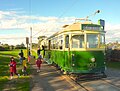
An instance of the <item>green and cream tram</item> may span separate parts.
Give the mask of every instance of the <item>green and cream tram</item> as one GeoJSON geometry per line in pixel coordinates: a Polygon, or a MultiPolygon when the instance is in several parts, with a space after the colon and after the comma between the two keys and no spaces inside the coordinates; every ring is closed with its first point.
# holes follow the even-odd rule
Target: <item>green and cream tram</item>
{"type": "Polygon", "coordinates": [[[105,70],[105,36],[104,25],[102,24],[105,21],[100,19],[98,24],[94,24],[90,21],[85,21],[87,20],[80,22],[76,22],[70,25],[65,25],[62,30],[58,32],[46,39],[46,43],[44,43],[47,48],[45,52],[45,57],[47,62],[50,63],[54,63],[62,70],[69,73],[81,74],[88,73],[103,73],[105,70]]]}

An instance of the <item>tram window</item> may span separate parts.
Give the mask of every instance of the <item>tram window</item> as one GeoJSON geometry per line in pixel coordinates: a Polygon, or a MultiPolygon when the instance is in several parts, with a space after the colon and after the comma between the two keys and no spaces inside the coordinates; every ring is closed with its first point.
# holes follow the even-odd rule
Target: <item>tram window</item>
{"type": "Polygon", "coordinates": [[[51,44],[50,48],[53,49],[54,49],[54,42],[52,38],[51,43],[51,44]]]}
{"type": "Polygon", "coordinates": [[[68,34],[65,38],[65,48],[69,48],[69,36],[68,34]]]}
{"type": "Polygon", "coordinates": [[[63,47],[63,40],[59,40],[59,49],[62,49],[63,47]]]}
{"type": "Polygon", "coordinates": [[[72,37],[72,48],[84,48],[84,35],[75,35],[73,36],[72,37]]]}
{"type": "Polygon", "coordinates": [[[51,40],[49,40],[47,46],[48,44],[48,48],[50,51],[51,47],[51,40]]]}
{"type": "Polygon", "coordinates": [[[87,37],[87,48],[97,48],[98,44],[98,35],[94,34],[88,34],[87,37]]]}

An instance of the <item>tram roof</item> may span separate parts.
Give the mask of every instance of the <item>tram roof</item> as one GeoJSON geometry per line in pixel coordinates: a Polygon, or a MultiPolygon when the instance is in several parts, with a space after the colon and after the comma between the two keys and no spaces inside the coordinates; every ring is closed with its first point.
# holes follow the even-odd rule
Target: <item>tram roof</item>
{"type": "Polygon", "coordinates": [[[64,25],[61,30],[57,32],[48,38],[48,39],[59,34],[59,33],[72,31],[73,30],[82,30],[82,25],[89,25],[93,26],[91,25],[97,26],[101,26],[98,24],[94,24],[90,21],[87,21],[83,22],[76,22],[70,25],[64,25]]]}

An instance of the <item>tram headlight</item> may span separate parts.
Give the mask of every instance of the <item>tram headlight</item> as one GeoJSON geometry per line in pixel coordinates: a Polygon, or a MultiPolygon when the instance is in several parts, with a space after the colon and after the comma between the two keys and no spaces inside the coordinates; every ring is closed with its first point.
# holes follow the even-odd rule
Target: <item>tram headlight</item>
{"type": "Polygon", "coordinates": [[[106,64],[106,62],[103,63],[106,64]]]}
{"type": "Polygon", "coordinates": [[[95,62],[97,60],[95,58],[91,58],[91,62],[95,62]]]}
{"type": "Polygon", "coordinates": [[[75,66],[75,64],[72,64],[72,66],[75,66]]]}

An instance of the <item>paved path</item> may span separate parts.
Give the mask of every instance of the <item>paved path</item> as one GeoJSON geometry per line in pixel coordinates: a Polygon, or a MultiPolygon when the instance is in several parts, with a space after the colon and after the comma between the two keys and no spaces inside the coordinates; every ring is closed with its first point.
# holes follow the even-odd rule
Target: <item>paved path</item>
{"type": "Polygon", "coordinates": [[[56,68],[45,63],[43,63],[41,68],[41,72],[37,73],[36,69],[36,65],[32,65],[32,75],[33,73],[31,83],[31,90],[29,91],[84,91],[84,89],[79,86],[74,84],[69,80],[63,76],[59,74],[57,70],[55,69],[56,68]]]}

